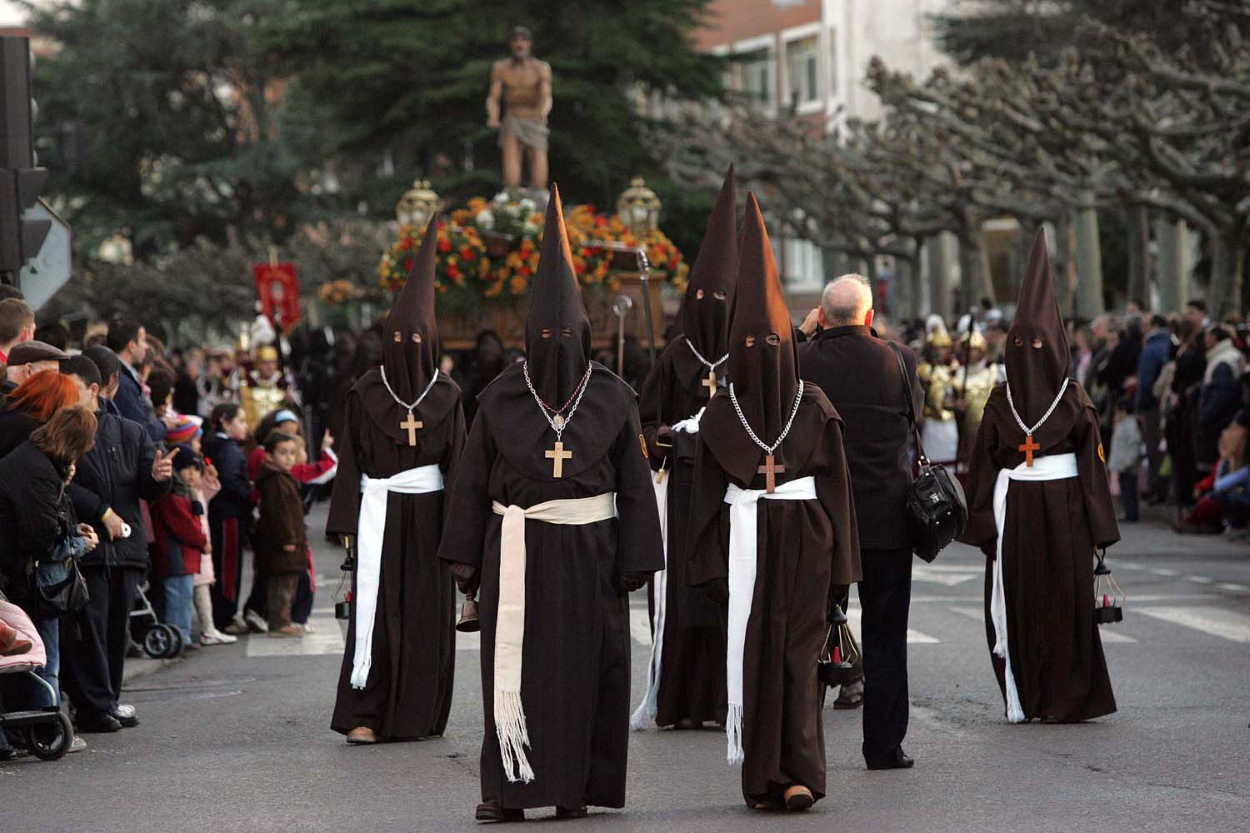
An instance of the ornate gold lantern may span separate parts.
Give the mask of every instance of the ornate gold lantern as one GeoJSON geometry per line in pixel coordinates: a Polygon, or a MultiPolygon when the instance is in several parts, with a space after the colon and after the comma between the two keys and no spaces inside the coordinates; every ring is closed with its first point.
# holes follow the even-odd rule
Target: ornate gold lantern
{"type": "Polygon", "coordinates": [[[423,232],[430,221],[441,208],[441,199],[431,188],[428,180],[417,180],[409,190],[405,192],[396,205],[396,217],[401,225],[413,227],[418,234],[423,232]]]}
{"type": "Polygon", "coordinates": [[[643,177],[633,177],[628,188],[618,197],[617,207],[618,217],[633,235],[641,235],[658,230],[659,215],[662,204],[655,192],[647,186],[643,177]]]}

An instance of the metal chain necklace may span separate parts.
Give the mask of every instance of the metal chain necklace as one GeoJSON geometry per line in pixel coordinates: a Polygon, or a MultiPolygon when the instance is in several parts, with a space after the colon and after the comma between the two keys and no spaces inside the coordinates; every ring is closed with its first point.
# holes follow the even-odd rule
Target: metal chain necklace
{"type": "Polygon", "coordinates": [[[714,397],[719,387],[719,383],[716,371],[716,367],[725,362],[728,357],[728,352],[714,363],[706,359],[697,349],[688,337],[684,340],[694,355],[702,364],[708,368],[708,372],[706,378],[699,384],[708,389],[709,400],[714,397]]]}
{"type": "Polygon", "coordinates": [[[380,366],[381,376],[384,386],[395,402],[407,411],[407,418],[400,425],[401,430],[407,431],[409,446],[416,446],[416,430],[423,428],[423,422],[415,419],[414,412],[438,380],[441,371],[436,370],[426,387],[417,399],[410,404],[403,401],[395,392],[391,386],[387,377],[385,366],[380,366]]]}
{"type": "Polygon", "coordinates": [[[1062,399],[1069,384],[1070,378],[1065,376],[1057,395],[1039,421],[1031,428],[1026,425],[1016,409],[1012,396],[1010,382],[1005,383],[1006,395],[1011,412],[1017,424],[1026,436],[1026,441],[1017,447],[1017,450],[1025,454],[1026,467],[1033,467],[1034,452],[1040,450],[1041,446],[1034,442],[1033,435],[1050,417],[1062,399]]]}
{"type": "Polygon", "coordinates": [[[433,387],[440,375],[441,371],[436,370],[426,387],[417,399],[410,404],[404,402],[394,391],[389,383],[386,373],[385,366],[381,366],[381,377],[385,387],[396,403],[410,412],[410,413],[416,409],[433,387]]]}
{"type": "Polygon", "coordinates": [[[796,417],[804,390],[804,382],[800,379],[792,411],[787,422],[778,438],[772,446],[765,444],[754,432],[750,426],[738,402],[735,391],[734,383],[730,381],[729,388],[730,398],[739,419],[750,439],[767,454],[772,455],[783,442],[790,431],[796,417]]]}
{"type": "Polygon", "coordinates": [[[752,441],[765,452],[764,464],[758,467],[757,472],[766,476],[766,493],[773,494],[776,487],[775,477],[777,473],[786,473],[786,467],[777,465],[774,452],[784,441],[792,427],[798,411],[804,391],[804,382],[800,380],[791,414],[779,436],[772,446],[766,445],[752,430],[737,400],[734,383],[730,381],[729,388],[730,398],[741,424],[752,441]]]}
{"type": "Polygon", "coordinates": [[[522,367],[523,376],[527,387],[559,441],[563,431],[571,420],[587,388],[592,369],[589,364],[585,373],[568,401],[558,410],[545,403],[536,391],[528,371],[528,361],[524,361],[522,367]],[[561,413],[569,407],[570,401],[573,405],[566,416],[561,413]]]}
{"type": "Polygon", "coordinates": [[[684,340],[695,357],[705,366],[710,370],[714,370],[728,359],[729,355],[728,352],[714,362],[710,361],[702,355],[698,349],[694,345],[692,341],[687,336],[684,340]]]}

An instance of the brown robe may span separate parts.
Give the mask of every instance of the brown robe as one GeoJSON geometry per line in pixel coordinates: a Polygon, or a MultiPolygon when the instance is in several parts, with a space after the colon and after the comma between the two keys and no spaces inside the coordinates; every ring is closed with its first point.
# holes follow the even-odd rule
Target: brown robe
{"type": "Polygon", "coordinates": [[[425,425],[417,433],[417,446],[408,446],[406,432],[398,427],[408,414],[387,394],[376,367],[359,380],[346,399],[339,445],[339,464],[326,532],[337,535],[356,535],[361,499],[361,474],[381,479],[418,466],[438,465],[444,473],[444,492],[389,496],[373,642],[372,665],[365,689],[356,691],[350,685],[355,643],[355,622],[350,622],[331,724],[333,730],[344,734],[359,726],[371,727],[380,737],[398,739],[441,735],[446,727],[451,702],[455,653],[455,612],[457,595],[446,564],[436,557],[444,522],[445,498],[454,484],[465,435],[459,388],[444,376],[414,413],[425,425]]]}
{"type": "Polygon", "coordinates": [[[482,800],[500,802],[504,808],[624,806],[630,699],[631,644],[628,597],[619,584],[622,576],[654,571],[663,567],[658,516],[632,389],[601,365],[595,364],[583,399],[563,432],[563,442],[574,457],[564,462],[562,479],[552,477],[552,461],[543,456],[555,438],[525,384],[519,364],[513,364],[483,391],[461,464],[440,558],[478,568],[480,577],[481,660],[485,730],[480,762],[482,800]],[[527,507],[550,500],[591,497],[615,491],[618,518],[582,525],[559,525],[526,520],[526,596],[521,695],[530,744],[526,754],[536,777],[529,783],[506,781],[493,716],[495,632],[499,599],[501,517],[492,511],[492,502],[527,507]]]}
{"type": "MultiPolygon", "coordinates": [[[[817,661],[828,631],[827,615],[838,589],[861,578],[857,526],[843,443],[843,428],[837,412],[817,386],[808,383],[791,432],[776,453],[776,462],[787,470],[776,475],[778,485],[807,476],[815,476],[818,501],[760,500],[758,568],[743,657],[744,699],[742,789],[748,801],[776,795],[792,784],[806,785],[817,799],[825,794],[825,757],[822,712],[825,686],[817,678],[817,661]]],[[[749,489],[764,489],[765,475],[743,476],[740,455],[728,460],[718,438],[743,433],[727,393],[721,392],[709,404],[698,444],[689,531],[691,557],[687,579],[691,585],[714,585],[728,578],[729,508],[723,501],[730,482],[749,489]]]]}
{"type": "MultiPolygon", "coordinates": [[[[712,601],[703,590],[690,587],[686,577],[691,554],[687,531],[690,513],[693,467],[697,435],[674,433],[664,464],[668,481],[667,506],[667,587],[660,682],[658,687],[656,725],[669,727],[684,719],[724,723],[726,708],[725,654],[726,648],[726,608],[712,601]]],[[[668,344],[642,386],[640,409],[643,431],[652,450],[651,469],[660,470],[661,461],[656,454],[656,433],[661,426],[670,426],[695,414],[709,402],[709,388],[701,384],[707,375],[707,368],[693,356],[683,336],[668,344]]]]}
{"type": "MultiPolygon", "coordinates": [[[[1093,566],[1095,549],[1117,542],[1119,534],[1109,489],[1096,412],[1080,384],[1071,382],[1058,407],[1033,438],[1041,447],[1036,456],[1076,453],[1079,478],[1040,482],[1013,482],[1009,489],[1003,550],[1005,595],[1008,624],[1008,650],[1025,717],[1067,722],[1086,720],[1115,712],[1116,707],[1093,609],[1093,566]]],[[[985,601],[987,636],[991,649],[996,641],[989,610],[997,533],[993,513],[993,494],[998,471],[1024,463],[1024,454],[1016,448],[1026,440],[1010,411],[1003,384],[993,390],[984,413],[970,465],[968,492],[970,518],[962,541],[980,547],[987,556],[985,601]]],[[[991,653],[994,670],[1005,699],[1004,661],[991,653]]]]}

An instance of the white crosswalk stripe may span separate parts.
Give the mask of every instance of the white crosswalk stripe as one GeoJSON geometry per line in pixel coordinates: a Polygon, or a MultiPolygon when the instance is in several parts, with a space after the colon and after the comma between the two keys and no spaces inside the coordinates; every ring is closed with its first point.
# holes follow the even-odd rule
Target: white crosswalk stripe
{"type": "MultiPolygon", "coordinates": [[[[1109,627],[1102,627],[1100,631],[1100,637],[1103,644],[1114,643],[1136,643],[1137,640],[1109,627]]],[[[979,607],[966,607],[955,606],[948,608],[953,612],[965,617],[972,619],[979,623],[984,623],[984,616],[983,609],[979,607]]]]}
{"type": "Polygon", "coordinates": [[[246,657],[302,656],[321,655],[342,655],[345,645],[343,635],[338,620],[334,618],[333,612],[314,611],[308,622],[313,626],[313,632],[299,638],[273,638],[263,634],[254,634],[245,638],[247,642],[246,657]]]}
{"type": "Polygon", "coordinates": [[[1141,614],[1236,642],[1250,642],[1250,617],[1220,608],[1212,607],[1144,607],[1137,610],[1141,614]]]}
{"type": "MultiPolygon", "coordinates": [[[[1126,629],[1133,630],[1133,617],[1139,615],[1211,636],[1240,643],[1250,643],[1250,616],[1214,606],[1174,607],[1176,601],[1188,600],[1185,596],[1161,597],[1156,601],[1173,601],[1173,606],[1134,605],[1126,613],[1129,623],[1126,629]]],[[[314,626],[314,632],[298,639],[275,639],[262,634],[246,637],[246,656],[255,658],[293,656],[342,655],[345,645],[342,627],[329,610],[314,611],[309,623],[314,626]]],[[[906,642],[917,645],[967,642],[970,638],[980,640],[979,632],[942,633],[941,637],[909,627],[906,642]]],[[[640,646],[649,647],[651,643],[649,615],[645,605],[630,606],[630,632],[632,640],[640,646]]],[[[1123,623],[1099,628],[1103,644],[1137,644],[1143,635],[1129,636],[1123,623]]],[[[983,608],[979,605],[948,605],[946,610],[983,626],[983,608]]],[[[456,646],[458,651],[478,652],[481,648],[480,634],[457,633],[456,646]]],[[[862,611],[853,595],[847,618],[857,636],[862,636],[862,611]]],[[[927,605],[912,609],[913,619],[920,613],[924,616],[927,605]]],[[[1215,596],[1197,597],[1202,600],[1219,598],[1215,596]]],[[[1240,584],[1225,589],[1243,589],[1240,584]]]]}

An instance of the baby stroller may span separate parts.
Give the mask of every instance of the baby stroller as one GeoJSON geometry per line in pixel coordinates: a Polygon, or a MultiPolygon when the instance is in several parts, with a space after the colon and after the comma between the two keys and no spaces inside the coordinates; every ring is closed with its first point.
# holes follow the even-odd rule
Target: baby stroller
{"type": "Polygon", "coordinates": [[[137,597],[134,608],[130,613],[132,624],[132,638],[141,645],[145,654],[152,659],[173,658],[181,654],[185,646],[181,631],[173,625],[161,623],[146,594],[152,587],[146,582],[138,588],[137,597]]]}
{"type": "MultiPolygon", "coordinates": [[[[68,751],[74,736],[70,721],[57,706],[44,707],[10,712],[0,711],[0,727],[8,736],[21,738],[31,753],[42,760],[58,760],[68,751]]],[[[0,598],[0,619],[16,630],[21,638],[32,643],[29,650],[9,656],[0,656],[0,674],[24,674],[51,693],[54,702],[58,699],[57,694],[47,682],[33,672],[46,663],[45,648],[31,620],[21,608],[0,598]]]]}

